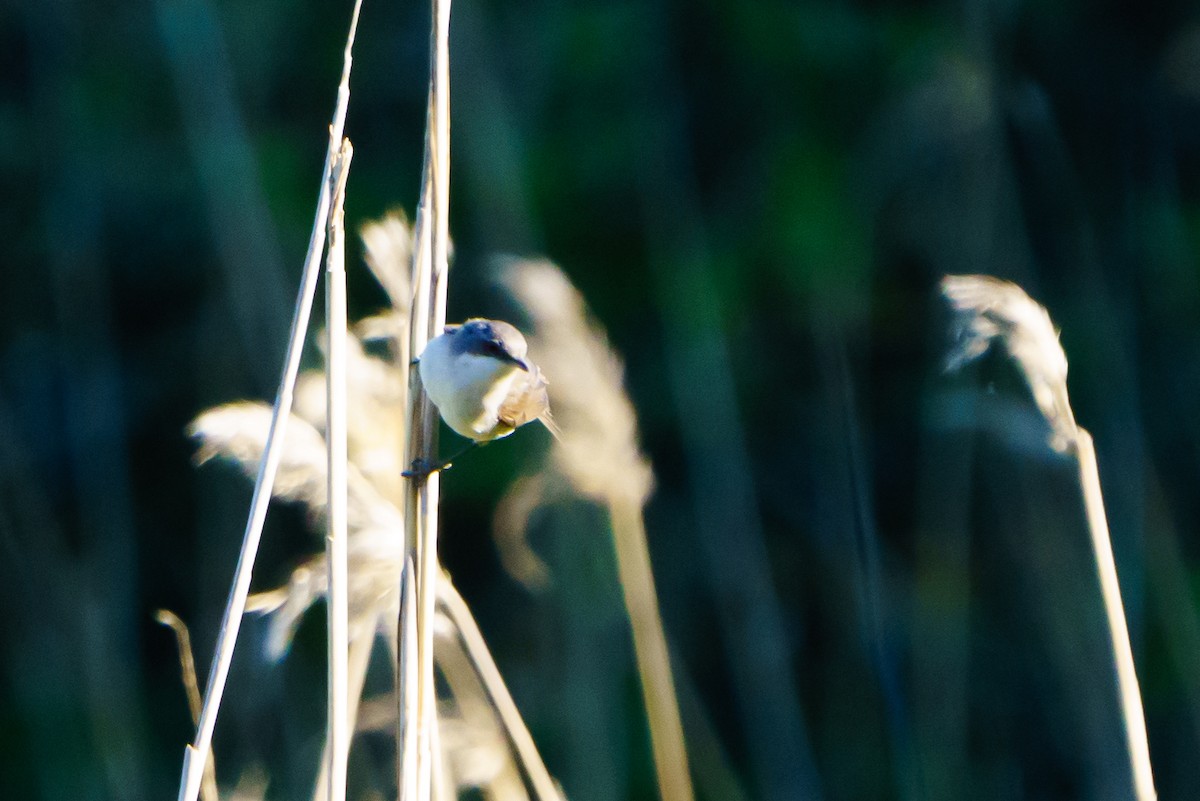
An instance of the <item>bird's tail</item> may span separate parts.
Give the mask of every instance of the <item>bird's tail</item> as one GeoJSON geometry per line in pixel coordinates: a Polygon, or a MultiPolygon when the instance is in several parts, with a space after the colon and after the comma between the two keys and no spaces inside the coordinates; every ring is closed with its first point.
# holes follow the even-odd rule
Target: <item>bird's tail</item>
{"type": "Polygon", "coordinates": [[[538,418],[540,421],[553,436],[556,440],[561,442],[562,438],[562,430],[553,418],[549,409],[547,409],[538,418]]]}

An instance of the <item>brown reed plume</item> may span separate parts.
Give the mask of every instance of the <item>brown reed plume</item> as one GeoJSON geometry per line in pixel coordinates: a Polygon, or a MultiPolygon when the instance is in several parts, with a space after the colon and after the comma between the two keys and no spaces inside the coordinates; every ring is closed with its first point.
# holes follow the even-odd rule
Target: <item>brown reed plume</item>
{"type": "MultiPolygon", "coordinates": [[[[554,466],[580,494],[605,506],[610,518],[622,592],[633,632],[636,658],[648,720],[660,795],[664,801],[690,801],[693,793],[687,755],[667,643],[661,620],[642,510],[653,486],[653,471],[638,445],[636,414],[623,388],[623,367],[599,325],[591,318],[582,297],[557,267],[547,262],[513,261],[503,268],[502,280],[531,318],[535,327],[530,346],[551,379],[551,404],[562,431],[551,450],[554,466]]],[[[503,506],[509,512],[534,508],[528,493],[545,487],[543,482],[528,479],[503,506]]],[[[518,519],[499,520],[499,528],[511,531],[525,524],[518,519]]]]}
{"type": "Polygon", "coordinates": [[[1076,424],[1066,386],[1067,360],[1048,312],[1015,284],[985,275],[954,275],[943,278],[942,292],[952,307],[955,344],[947,360],[947,369],[954,372],[995,347],[1003,348],[1018,367],[1051,431],[1048,444],[1059,452],[1073,455],[1078,462],[1079,479],[1109,630],[1113,661],[1117,676],[1128,753],[1134,784],[1132,791],[1137,801],[1152,801],[1156,797],[1149,754],[1144,714],[1105,512],[1094,445],[1091,435],[1076,424]]]}

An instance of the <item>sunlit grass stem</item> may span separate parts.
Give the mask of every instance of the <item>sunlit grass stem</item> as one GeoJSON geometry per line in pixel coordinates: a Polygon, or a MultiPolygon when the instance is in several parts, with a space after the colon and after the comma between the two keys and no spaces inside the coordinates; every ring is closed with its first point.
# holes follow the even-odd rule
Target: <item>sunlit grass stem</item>
{"type": "Polygon", "coordinates": [[[356,0],[344,53],[344,62],[320,185],[317,206],[295,307],[283,374],[273,409],[267,444],[256,482],[233,585],[223,614],[215,653],[206,688],[204,703],[194,742],[186,746],[178,801],[196,801],[211,746],[212,738],[245,607],[272,487],[282,454],[282,447],[318,278],[332,196],[329,178],[334,160],[342,142],[349,99],[349,78],[352,62],[351,54],[362,0],[356,0]]]}
{"type": "MultiPolygon", "coordinates": [[[[410,341],[413,355],[419,356],[428,341],[444,327],[446,310],[446,278],[448,258],[449,145],[449,0],[432,0],[430,101],[421,197],[417,218],[414,253],[413,309],[410,318],[410,341]]],[[[422,801],[432,798],[437,718],[434,661],[434,622],[437,580],[440,570],[437,551],[438,515],[441,477],[436,473],[410,479],[405,512],[408,547],[414,551],[416,570],[416,623],[418,664],[416,769],[417,775],[416,797],[422,801]]],[[[436,461],[438,414],[420,386],[419,372],[409,363],[409,400],[406,457],[409,465],[436,461]]],[[[411,730],[401,726],[401,736],[411,736],[411,730]]],[[[406,777],[398,777],[400,786],[405,787],[406,777]]]]}
{"type": "Polygon", "coordinates": [[[1075,443],[1082,494],[1108,625],[1119,689],[1126,736],[1137,801],[1154,801],[1156,797],[1143,707],[1124,610],[1104,505],[1093,439],[1086,430],[1077,427],[1075,443]]]}
{"type": "Polygon", "coordinates": [[[609,347],[603,330],[591,320],[581,296],[557,267],[544,262],[517,262],[510,264],[504,279],[536,324],[538,354],[551,376],[551,400],[563,430],[553,450],[555,463],[580,493],[603,505],[609,512],[621,588],[631,627],[660,794],[663,801],[692,801],[693,789],[664,626],[660,614],[642,510],[653,484],[653,473],[637,444],[637,423],[632,404],[624,391],[621,362],[609,347]]]}
{"type": "Polygon", "coordinates": [[[415,568],[410,556],[405,561],[401,578],[398,667],[397,680],[399,711],[399,729],[397,743],[399,790],[400,801],[413,801],[417,796],[417,742],[416,731],[419,727],[419,716],[418,712],[419,668],[417,646],[415,568]]]}
{"type": "Polygon", "coordinates": [[[534,801],[564,801],[562,796],[542,761],[532,737],[523,720],[467,604],[447,576],[443,576],[439,588],[439,602],[452,623],[500,721],[505,733],[530,784],[534,801]]]}
{"type": "Polygon", "coordinates": [[[657,597],[641,504],[635,499],[614,495],[608,501],[621,587],[632,629],[636,660],[651,737],[651,743],[662,801],[691,801],[693,793],[684,736],[668,649],[657,597]]]}
{"type": "Polygon", "coordinates": [[[1078,463],[1081,491],[1108,626],[1134,792],[1137,801],[1152,801],[1156,798],[1146,732],[1145,719],[1108,528],[1093,441],[1090,433],[1077,425],[1067,390],[1067,359],[1048,311],[1029,297],[1019,285],[984,275],[951,275],[943,278],[942,290],[954,313],[952,332],[954,339],[946,370],[955,371],[989,351],[995,342],[1003,346],[1022,372],[1036,404],[1051,431],[1049,445],[1060,454],[1073,451],[1078,463]]]}
{"type": "MultiPolygon", "coordinates": [[[[159,609],[154,616],[158,622],[172,629],[175,635],[181,670],[181,677],[192,718],[193,725],[198,725],[202,706],[190,634],[186,624],[174,613],[165,609],[159,609]]],[[[215,774],[215,763],[211,753],[206,763],[200,793],[201,801],[220,801],[215,774]]]]}
{"type": "Polygon", "coordinates": [[[327,525],[326,548],[328,576],[327,612],[328,616],[328,694],[327,701],[328,781],[327,798],[331,801],[345,801],[347,763],[352,733],[349,724],[349,597],[347,498],[347,324],[344,213],[345,190],[353,149],[347,138],[343,143],[330,178],[333,188],[333,200],[329,223],[328,250],[326,262],[326,320],[328,339],[326,363],[327,525]]]}

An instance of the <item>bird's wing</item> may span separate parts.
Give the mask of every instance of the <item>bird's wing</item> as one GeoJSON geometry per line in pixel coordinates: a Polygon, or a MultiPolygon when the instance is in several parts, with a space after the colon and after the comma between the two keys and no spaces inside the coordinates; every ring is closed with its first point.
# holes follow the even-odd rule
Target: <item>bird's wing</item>
{"type": "Polygon", "coordinates": [[[499,407],[498,416],[501,423],[515,429],[535,419],[544,419],[549,417],[549,404],[546,380],[539,369],[536,374],[530,376],[528,381],[515,385],[512,390],[499,407]]]}

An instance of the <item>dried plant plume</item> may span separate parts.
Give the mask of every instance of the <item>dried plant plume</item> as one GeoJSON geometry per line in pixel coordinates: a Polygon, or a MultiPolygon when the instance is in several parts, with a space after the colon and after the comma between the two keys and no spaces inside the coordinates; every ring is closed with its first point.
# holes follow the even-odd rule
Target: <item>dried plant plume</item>
{"type": "MultiPolygon", "coordinates": [[[[398,654],[395,623],[400,611],[400,577],[405,558],[402,473],[404,409],[407,400],[409,263],[412,239],[403,216],[393,216],[363,228],[369,265],[395,305],[360,322],[346,338],[349,413],[347,478],[350,638],[353,645],[386,636],[394,654],[398,654]],[[366,347],[372,341],[387,342],[386,355],[366,347]]],[[[458,666],[458,676],[450,688],[452,701],[438,702],[447,727],[440,736],[450,781],[457,786],[480,786],[489,797],[528,798],[519,775],[545,777],[535,798],[558,798],[545,792],[550,782],[531,742],[514,757],[523,767],[516,771],[513,752],[506,755],[496,721],[484,727],[478,688],[458,666]]],[[[324,432],[326,398],[322,371],[318,368],[300,375],[272,497],[306,506],[314,526],[327,514],[327,456],[324,432]]],[[[225,459],[253,478],[264,454],[272,408],[259,402],[239,401],[206,410],[189,425],[188,433],[198,444],[196,462],[225,459]]],[[[329,591],[326,553],[318,551],[293,571],[286,585],[251,595],[245,610],[267,617],[265,651],[273,661],[285,656],[303,615],[329,591]]],[[[455,591],[447,579],[438,583],[438,604],[455,591]]],[[[441,671],[453,668],[454,654],[437,655],[441,671]]],[[[489,698],[497,697],[498,672],[487,677],[489,698]]],[[[518,716],[513,706],[505,725],[518,716]]],[[[440,634],[443,650],[451,640],[440,634]]],[[[323,352],[328,343],[317,337],[323,352]]]]}
{"type": "Polygon", "coordinates": [[[1016,284],[986,275],[950,275],[943,279],[941,288],[953,311],[952,334],[954,343],[946,362],[946,371],[955,372],[984,355],[993,346],[1003,347],[1020,370],[1041,413],[1054,432],[1052,444],[1057,451],[1066,451],[1075,434],[1076,424],[1067,397],[1067,361],[1056,330],[1046,309],[1034,301],[1016,284]]]}
{"type": "Polygon", "coordinates": [[[616,495],[635,500],[640,506],[649,496],[653,487],[652,469],[637,444],[637,420],[632,404],[623,389],[623,366],[609,345],[604,331],[591,318],[580,293],[552,263],[541,261],[507,260],[502,269],[501,280],[527,311],[536,329],[530,346],[550,379],[551,404],[562,433],[554,453],[555,464],[582,495],[600,500],[616,495]]]}
{"type": "Polygon", "coordinates": [[[944,277],[941,288],[954,313],[952,332],[955,341],[947,362],[947,370],[957,370],[986,353],[995,343],[1003,346],[1023,374],[1038,407],[1053,432],[1049,445],[1059,452],[1069,452],[1077,459],[1081,493],[1097,572],[1100,594],[1105,610],[1133,783],[1133,797],[1140,801],[1153,801],[1156,797],[1146,731],[1145,718],[1106,515],[1092,435],[1076,424],[1066,386],[1067,360],[1049,313],[1015,284],[980,274],[944,277]]]}
{"type": "MultiPolygon", "coordinates": [[[[667,643],[658,604],[642,509],[654,486],[651,465],[638,446],[636,414],[623,386],[623,369],[602,328],[591,317],[580,294],[557,267],[546,261],[507,261],[501,279],[525,309],[535,326],[530,348],[550,376],[551,403],[562,430],[552,450],[554,467],[581,494],[605,506],[609,515],[621,589],[630,623],[660,794],[663,801],[690,801],[694,796],[667,643]]],[[[522,493],[501,506],[511,513],[529,513],[536,506],[529,494],[540,485],[536,482],[522,482],[516,491],[522,493]]]]}

